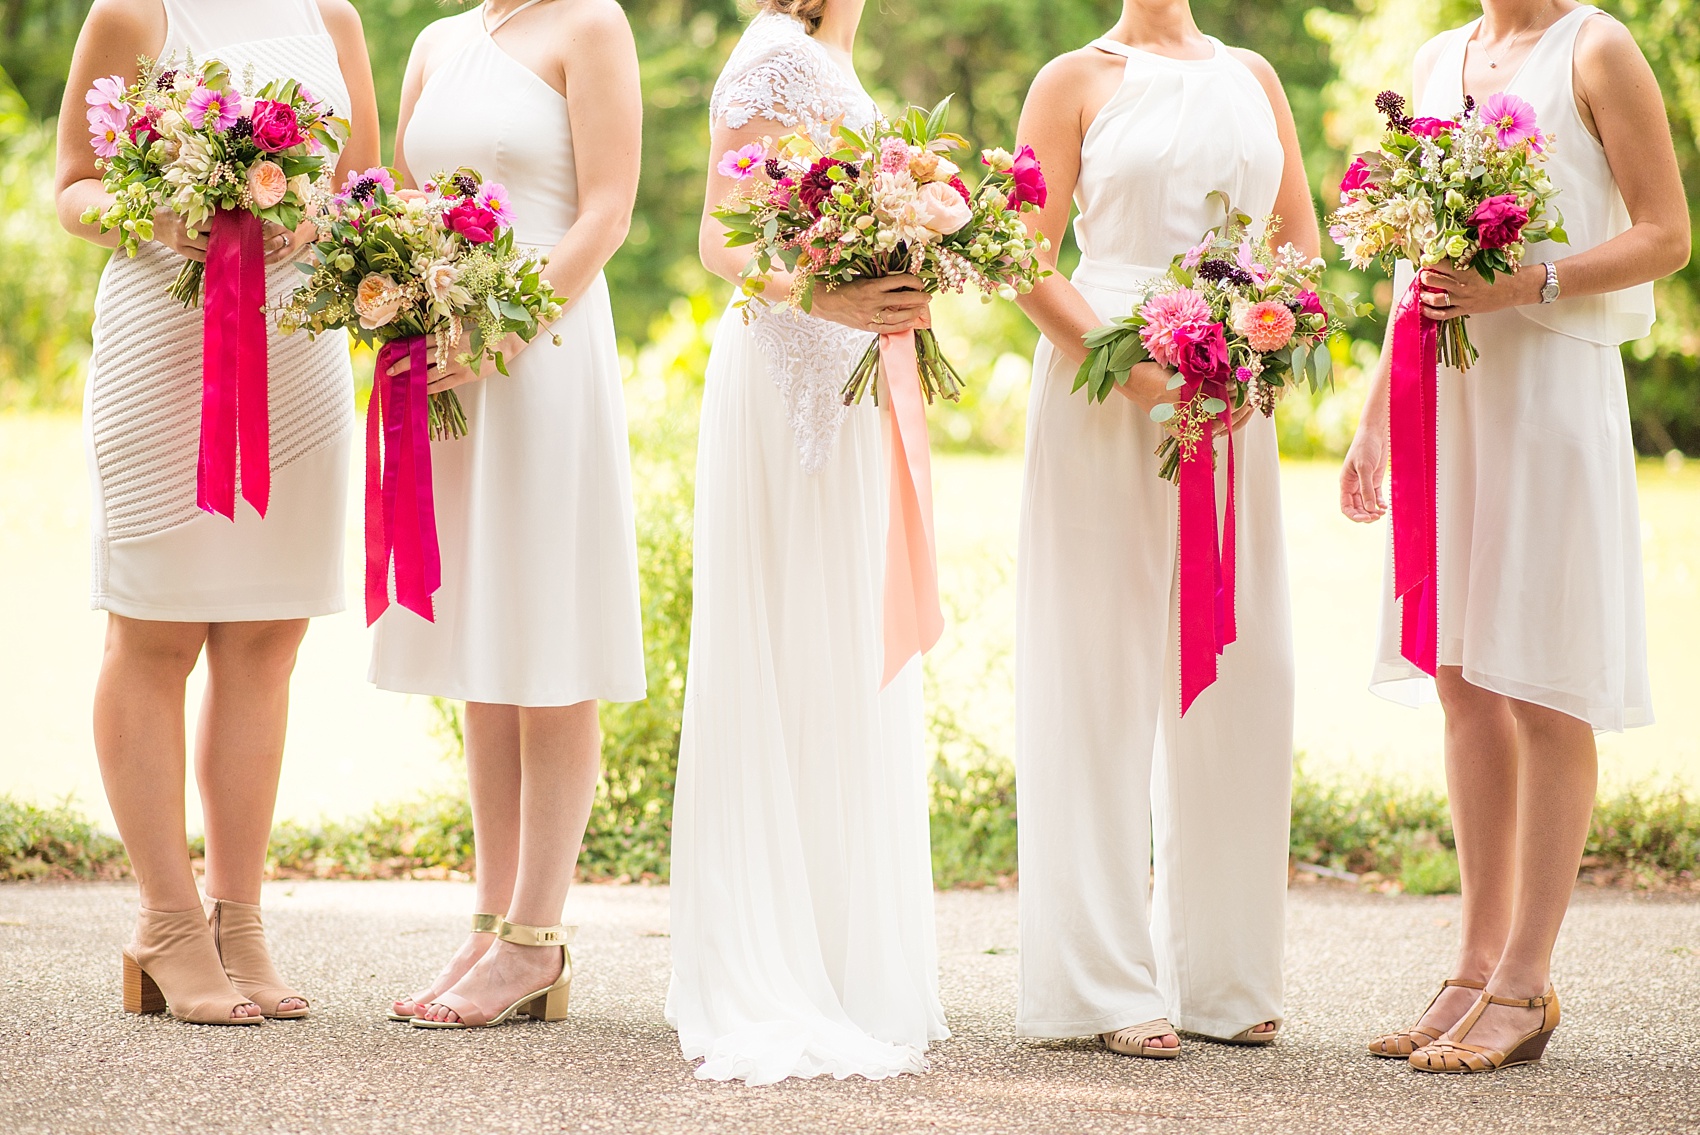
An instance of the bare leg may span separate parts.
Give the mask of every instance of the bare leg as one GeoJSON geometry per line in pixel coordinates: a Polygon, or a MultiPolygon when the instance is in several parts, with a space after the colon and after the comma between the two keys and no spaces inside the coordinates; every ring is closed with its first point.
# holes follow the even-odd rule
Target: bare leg
{"type": "MultiPolygon", "coordinates": [[[[520,712],[519,707],[467,702],[465,720],[466,756],[476,855],[476,912],[503,915],[510,906],[519,861],[521,770],[520,712]]],[[[467,973],[495,940],[489,933],[469,933],[448,963],[428,987],[394,1005],[397,1013],[407,1016],[448,990],[467,973]]]]}
{"type": "MultiPolygon", "coordinates": [[[[96,690],[93,719],[96,749],[107,797],[139,884],[141,904],[146,909],[173,913],[200,908],[200,898],[188,860],[184,799],[186,769],[185,684],[209,632],[207,624],[137,620],[109,614],[105,648],[96,690]]],[[[238,1006],[232,1016],[259,1016],[258,1005],[238,1006]]]]}
{"type": "MultiPolygon", "coordinates": [[[[596,702],[584,702],[569,707],[518,708],[521,765],[518,868],[507,918],[520,925],[551,926],[559,921],[593,802],[600,769],[600,738],[596,702]]],[[[478,1006],[487,1015],[493,1015],[527,992],[547,985],[560,974],[560,952],[555,947],[528,947],[497,941],[454,987],[452,992],[478,1006]]],[[[458,1014],[438,1003],[424,1011],[429,1020],[456,1020],[458,1014]]]]}
{"type": "MultiPolygon", "coordinates": [[[[1507,998],[1534,998],[1545,992],[1550,979],[1550,960],[1575,884],[1590,824],[1597,786],[1597,752],[1592,730],[1586,722],[1554,710],[1518,701],[1510,702],[1522,751],[1515,846],[1515,888],[1507,942],[1488,984],[1488,991],[1507,998]]],[[[1541,1010],[1491,1006],[1465,1039],[1472,1044],[1503,1050],[1540,1024],[1541,1010]]]]}
{"type": "MultiPolygon", "coordinates": [[[[1462,880],[1462,925],[1460,955],[1450,976],[1485,983],[1500,960],[1511,925],[1517,826],[1519,743],[1510,700],[1466,682],[1459,666],[1441,667],[1436,680],[1446,717],[1445,747],[1448,793],[1462,880]]],[[[1442,1033],[1461,1019],[1478,998],[1475,990],[1457,987],[1445,990],[1419,1022],[1442,1033]]]]}

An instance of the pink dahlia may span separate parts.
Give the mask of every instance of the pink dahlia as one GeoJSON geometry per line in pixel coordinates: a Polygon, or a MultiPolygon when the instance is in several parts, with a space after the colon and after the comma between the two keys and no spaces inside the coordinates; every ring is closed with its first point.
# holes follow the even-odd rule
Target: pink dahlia
{"type": "Polygon", "coordinates": [[[750,143],[738,149],[726,151],[717,167],[717,172],[722,176],[742,181],[750,178],[763,168],[766,158],[765,148],[759,143],[750,143]]]}
{"type": "Polygon", "coordinates": [[[1517,96],[1499,92],[1484,98],[1479,112],[1480,120],[1492,130],[1501,149],[1507,149],[1537,136],[1536,113],[1532,105],[1517,96]]]}
{"type": "Polygon", "coordinates": [[[240,116],[241,98],[228,91],[219,91],[203,86],[196,89],[190,97],[184,114],[194,129],[221,132],[230,128],[240,116]]]}
{"type": "Polygon", "coordinates": [[[1141,340],[1154,361],[1167,368],[1174,365],[1174,332],[1184,326],[1211,321],[1211,313],[1207,303],[1199,293],[1189,288],[1184,288],[1154,296],[1141,307],[1140,313],[1147,323],[1140,331],[1141,340]]]}
{"type": "Polygon", "coordinates": [[[1236,330],[1246,338],[1253,350],[1263,353],[1279,350],[1290,343],[1296,326],[1296,317],[1283,303],[1265,300],[1252,305],[1243,313],[1236,330]]]}

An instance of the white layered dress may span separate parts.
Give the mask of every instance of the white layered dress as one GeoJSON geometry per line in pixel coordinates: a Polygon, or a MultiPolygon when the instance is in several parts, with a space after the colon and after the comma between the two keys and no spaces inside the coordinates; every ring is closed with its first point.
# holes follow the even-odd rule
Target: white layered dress
{"type": "MultiPolygon", "coordinates": [[[[1038,1037],[1088,1036],[1166,1017],[1179,1028],[1224,1038],[1283,1015],[1282,946],[1287,865],[1294,672],[1275,424],[1256,414],[1236,436],[1238,486],[1237,639],[1221,657],[1218,680],[1180,717],[1176,599],[1177,491],[1156,472],[1161,427],[1119,394],[1100,406],[1072,390],[1076,368],[1042,339],[1035,357],[1019,546],[1016,683],[1021,939],[1018,1033],[1038,1037]],[[1153,853],[1156,893],[1147,901],[1153,853]]],[[[1130,313],[1139,287],[1225,219],[1214,190],[1255,218],[1274,208],[1284,157],[1270,103],[1257,79],[1218,42],[1206,60],[1173,60],[1105,39],[1093,46],[1127,57],[1123,82],[1086,131],[1076,192],[1081,263],[1071,281],[1104,322],[1130,313]]],[[[1218,441],[1218,508],[1226,488],[1227,462],[1218,441]]]]}
{"type": "MultiPolygon", "coordinates": [[[[116,252],[101,275],[85,401],[85,438],[92,492],[92,607],[136,619],[203,622],[290,619],[333,613],[343,608],[343,560],[348,464],[353,424],[353,392],[347,339],[339,334],[313,341],[303,334],[268,337],[271,493],[264,520],[238,494],[234,521],[199,510],[196,487],[201,406],[203,310],[184,307],[167,292],[185,261],[161,245],[149,242],[134,259],[116,252]]],[[[342,116],[349,114],[349,94],[315,0],[272,0],[263,4],[234,4],[224,0],[163,0],[168,25],[162,61],[220,59],[240,78],[252,77],[254,89],[276,79],[297,78],[342,116]]],[[[280,304],[304,277],[292,264],[281,264],[267,270],[267,304],[280,304]]]]}
{"type": "MultiPolygon", "coordinates": [[[[393,604],[377,623],[369,678],[381,688],[479,702],[537,707],[570,705],[589,700],[636,701],[646,696],[630,471],[620,367],[608,289],[600,273],[584,294],[570,297],[561,319],[533,342],[500,373],[455,389],[469,422],[467,436],[430,445],[443,584],[434,599],[434,623],[393,604]]],[[[567,101],[546,82],[507,53],[484,27],[482,7],[451,18],[462,41],[427,77],[404,138],[408,166],[419,181],[466,165],[508,188],[517,243],[547,252],[578,219],[577,168],[567,101]]]]}
{"type": "MultiPolygon", "coordinates": [[[[720,323],[707,370],[696,482],[694,617],[673,830],[670,1018],[699,1077],[769,1083],[793,1076],[879,1077],[924,1070],[928,1042],[947,1036],[937,988],[919,663],[912,663],[883,691],[881,623],[887,493],[880,413],[870,402],[846,410],[837,394],[870,336],[787,310],[767,310],[748,325],[733,307],[720,323]]],[[[736,129],[761,118],[791,129],[817,130],[839,116],[855,127],[869,123],[876,109],[861,88],[791,16],[767,14],[754,19],[716,86],[710,113],[736,129]]]]}
{"type": "MultiPolygon", "coordinates": [[[[1654,321],[1651,283],[1605,295],[1574,297],[1469,317],[1468,330],[1480,356],[1467,374],[1443,366],[1439,369],[1437,450],[1439,664],[1458,667],[1472,685],[1575,716],[1602,732],[1652,724],[1636,475],[1620,344],[1645,336],[1654,321]]],[[[1629,228],[1628,214],[1602,147],[1581,120],[1572,83],[1575,42],[1585,21],[1607,16],[1584,4],[1550,26],[1506,89],[1534,106],[1540,127],[1553,139],[1547,164],[1569,243],[1535,243],[1524,257],[1530,271],[1563,259],[1607,241],[1629,228]]],[[[1400,622],[1388,561],[1379,649],[1371,689],[1406,705],[1435,699],[1434,682],[1400,655],[1400,622]]],[[[1449,118],[1462,108],[1464,49],[1479,20],[1448,32],[1416,114],[1449,118]]],[[[1410,284],[1408,267],[1396,277],[1396,295],[1410,284]]]]}

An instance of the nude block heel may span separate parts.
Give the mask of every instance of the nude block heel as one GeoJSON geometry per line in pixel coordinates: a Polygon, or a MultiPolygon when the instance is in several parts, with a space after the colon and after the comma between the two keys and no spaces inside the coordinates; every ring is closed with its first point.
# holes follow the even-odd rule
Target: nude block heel
{"type": "Polygon", "coordinates": [[[129,951],[122,952],[122,985],[123,1007],[125,1012],[135,1014],[157,1014],[167,1011],[167,1002],[160,988],[145,972],[129,951]]]}

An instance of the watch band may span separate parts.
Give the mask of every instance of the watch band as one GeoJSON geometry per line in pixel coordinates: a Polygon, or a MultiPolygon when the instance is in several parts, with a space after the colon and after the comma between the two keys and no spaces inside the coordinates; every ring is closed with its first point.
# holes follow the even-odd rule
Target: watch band
{"type": "Polygon", "coordinates": [[[1540,303],[1549,304],[1555,301],[1560,295],[1560,287],[1556,263],[1550,261],[1544,263],[1546,281],[1540,292],[1540,303]]]}

